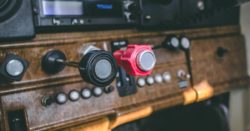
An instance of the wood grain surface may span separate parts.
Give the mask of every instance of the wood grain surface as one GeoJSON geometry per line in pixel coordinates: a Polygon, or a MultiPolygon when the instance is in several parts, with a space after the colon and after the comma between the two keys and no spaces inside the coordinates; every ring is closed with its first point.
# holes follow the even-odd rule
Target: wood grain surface
{"type": "MultiPolygon", "coordinates": [[[[1,104],[0,120],[2,130],[9,131],[7,112],[22,109],[25,111],[26,119],[29,130],[57,130],[81,124],[101,118],[111,117],[118,114],[122,114],[129,110],[147,106],[151,107],[155,111],[178,105],[185,104],[185,91],[205,80],[212,86],[214,95],[218,95],[229,91],[234,88],[241,88],[245,87],[249,84],[249,80],[246,69],[246,60],[244,39],[238,26],[227,26],[221,27],[172,31],[148,31],[126,30],[119,30],[100,32],[54,33],[56,34],[38,34],[35,39],[27,41],[0,43],[0,59],[3,59],[7,53],[13,53],[29,61],[30,65],[21,82],[7,83],[0,83],[0,90],[1,104]],[[106,50],[110,50],[110,42],[117,40],[127,40],[132,44],[141,44],[160,45],[167,36],[172,34],[179,36],[186,36],[192,41],[192,47],[190,50],[190,56],[188,56],[182,51],[170,51],[162,48],[155,51],[157,59],[157,64],[151,76],[165,72],[169,72],[173,77],[170,83],[165,82],[138,88],[138,92],[133,95],[125,97],[120,97],[116,89],[111,93],[103,95],[99,97],[92,97],[89,99],[81,99],[75,102],[68,101],[65,105],[59,105],[54,103],[50,106],[46,107],[41,104],[41,99],[46,95],[53,95],[60,92],[68,93],[72,90],[80,90],[84,88],[93,88],[94,86],[83,81],[79,74],[78,69],[67,67],[60,73],[53,75],[49,75],[43,72],[41,68],[41,57],[48,51],[52,49],[58,49],[62,51],[66,54],[68,60],[79,61],[81,57],[79,52],[88,45],[93,45],[106,50]],[[185,79],[188,83],[188,88],[184,89],[180,89],[178,85],[181,79],[177,76],[177,71],[181,69],[192,75],[190,80],[185,79]],[[218,57],[216,50],[221,47],[229,51],[222,57],[218,57]],[[187,69],[190,65],[191,70],[187,69]]],[[[116,87],[116,80],[111,84],[116,87]]],[[[190,100],[191,103],[196,101],[190,100]]]]}

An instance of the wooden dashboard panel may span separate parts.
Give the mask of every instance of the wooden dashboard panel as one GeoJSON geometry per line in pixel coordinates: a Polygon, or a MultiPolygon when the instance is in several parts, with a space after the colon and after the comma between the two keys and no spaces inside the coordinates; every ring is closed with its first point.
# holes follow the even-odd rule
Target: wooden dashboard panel
{"type": "Polygon", "coordinates": [[[9,83],[1,83],[0,87],[1,105],[0,120],[2,130],[10,130],[8,119],[9,115],[13,111],[23,111],[24,116],[28,130],[54,130],[72,126],[99,118],[105,116],[113,116],[119,113],[120,109],[127,110],[138,107],[151,106],[156,111],[164,108],[184,104],[184,99],[183,92],[192,87],[192,82],[194,85],[206,79],[212,86],[216,87],[215,94],[223,93],[228,91],[232,88],[248,85],[248,77],[246,71],[245,50],[243,38],[240,33],[239,27],[235,26],[228,26],[226,27],[209,28],[189,30],[146,32],[141,32],[134,30],[123,30],[100,32],[72,33],[42,34],[38,35],[34,40],[11,43],[1,43],[0,48],[0,58],[3,59],[7,53],[13,53],[29,61],[30,65],[21,82],[9,83]],[[78,69],[67,67],[60,73],[53,75],[48,75],[41,70],[41,57],[48,51],[52,49],[59,49],[63,51],[69,60],[79,61],[81,57],[80,50],[89,45],[94,45],[105,50],[111,50],[110,43],[116,40],[127,40],[132,44],[149,44],[153,46],[159,46],[167,36],[173,34],[180,36],[186,36],[192,41],[192,47],[190,50],[190,56],[183,51],[172,51],[162,48],[155,50],[157,60],[157,64],[151,76],[153,77],[157,74],[170,73],[172,78],[170,82],[155,83],[152,85],[146,85],[142,87],[137,86],[137,93],[126,97],[120,97],[117,90],[117,81],[113,81],[112,85],[116,89],[110,93],[105,93],[99,97],[92,96],[90,99],[81,99],[75,102],[69,101],[62,105],[55,103],[46,107],[41,104],[41,100],[45,96],[51,95],[52,96],[60,92],[68,93],[73,90],[80,91],[85,88],[94,88],[94,86],[83,81],[79,74],[78,69]],[[223,57],[218,58],[216,52],[219,47],[223,47],[229,51],[223,57]],[[184,79],[180,79],[177,72],[182,70],[188,75],[193,75],[184,79]],[[188,84],[186,88],[180,88],[179,84],[184,81],[188,84]]]}
{"type": "Polygon", "coordinates": [[[237,80],[248,79],[246,63],[246,59],[244,39],[240,34],[238,35],[234,35],[211,38],[201,39],[196,39],[192,41],[193,45],[191,51],[191,57],[193,80],[194,84],[197,84],[204,80],[206,80],[215,87],[221,84],[231,82],[237,80]]]}

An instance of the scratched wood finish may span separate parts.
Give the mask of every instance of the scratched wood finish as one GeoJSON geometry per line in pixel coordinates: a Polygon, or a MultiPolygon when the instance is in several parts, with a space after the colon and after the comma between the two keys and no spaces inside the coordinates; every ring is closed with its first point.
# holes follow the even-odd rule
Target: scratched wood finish
{"type": "MultiPolygon", "coordinates": [[[[113,113],[112,111],[123,107],[136,105],[155,100],[160,99],[163,97],[170,96],[174,94],[181,94],[181,89],[178,88],[178,79],[172,79],[174,80],[170,83],[155,84],[154,86],[146,86],[142,88],[138,88],[138,92],[134,95],[127,97],[119,97],[118,93],[116,90],[112,93],[103,95],[99,98],[93,97],[87,100],[82,99],[76,102],[72,102],[68,101],[66,104],[62,105],[54,104],[48,107],[43,107],[41,104],[41,100],[43,96],[57,93],[62,92],[68,93],[74,89],[79,91],[85,87],[93,88],[91,86],[81,82],[79,83],[69,84],[61,86],[41,89],[3,96],[2,97],[3,110],[8,111],[19,107],[23,107],[26,111],[29,124],[31,130],[40,129],[38,128],[49,126],[55,126],[63,122],[69,122],[75,119],[87,116],[98,114],[102,112],[108,112],[113,113]]],[[[179,65],[173,66],[163,65],[156,70],[154,74],[163,72],[168,71],[171,73],[173,78],[177,78],[177,73],[176,73],[178,69],[183,69],[187,71],[185,63],[184,65],[179,65]]]]}
{"type": "Polygon", "coordinates": [[[193,80],[195,84],[199,83],[203,80],[208,80],[209,83],[213,85],[229,82],[233,80],[246,78],[248,76],[247,73],[247,67],[245,50],[245,46],[242,35],[230,35],[232,36],[227,36],[216,38],[199,39],[195,40],[192,41],[191,57],[192,61],[193,80]],[[219,57],[216,52],[217,52],[218,47],[219,49],[221,47],[229,51],[222,57],[219,57]]]}
{"type": "Polygon", "coordinates": [[[209,28],[188,30],[153,32],[139,32],[135,30],[121,30],[101,32],[72,33],[40,34],[33,40],[14,43],[1,43],[0,48],[0,57],[3,58],[6,52],[13,52],[32,62],[22,82],[18,82],[1,86],[0,92],[1,98],[1,107],[0,120],[2,124],[1,129],[9,131],[6,112],[22,108],[26,111],[28,125],[30,130],[38,130],[59,129],[75,125],[104,116],[117,114],[121,109],[125,110],[148,105],[153,107],[155,111],[172,106],[183,104],[182,90],[178,88],[178,79],[176,75],[177,70],[182,69],[187,70],[184,52],[171,52],[164,49],[157,50],[156,54],[158,62],[153,74],[162,73],[166,71],[170,72],[173,78],[171,83],[156,84],[152,86],[146,86],[143,88],[138,88],[138,93],[132,96],[126,97],[119,97],[116,90],[109,94],[105,94],[99,98],[93,97],[88,100],[80,100],[76,102],[72,102],[68,101],[65,105],[60,105],[54,104],[48,107],[41,106],[41,99],[44,95],[53,94],[62,91],[67,93],[73,89],[80,90],[87,87],[93,88],[93,86],[84,82],[79,76],[77,70],[73,69],[67,68],[61,73],[51,76],[46,75],[41,71],[40,62],[41,56],[48,50],[52,48],[56,49],[60,49],[66,52],[69,60],[79,60],[80,57],[78,53],[80,49],[88,44],[95,44],[102,48],[109,48],[109,42],[115,40],[128,39],[130,43],[147,43],[155,45],[159,45],[164,40],[165,36],[172,34],[188,36],[192,41],[192,47],[191,51],[192,61],[192,66],[194,83],[198,82],[202,79],[207,79],[215,86],[215,96],[227,92],[231,89],[237,87],[245,87],[249,82],[244,65],[245,51],[242,50],[244,43],[240,34],[240,30],[238,26],[226,26],[228,27],[209,28]],[[221,44],[231,50],[225,57],[223,61],[218,60],[214,55],[214,49],[221,44]],[[224,78],[216,79],[208,74],[213,68],[207,69],[203,74],[203,69],[212,64],[217,72],[216,77],[226,77],[224,78]],[[235,64],[234,71],[230,71],[228,67],[224,69],[220,64],[215,63],[222,62],[223,67],[227,64],[235,64]],[[240,57],[243,59],[237,61],[227,58],[227,55],[234,57],[240,57]]]}

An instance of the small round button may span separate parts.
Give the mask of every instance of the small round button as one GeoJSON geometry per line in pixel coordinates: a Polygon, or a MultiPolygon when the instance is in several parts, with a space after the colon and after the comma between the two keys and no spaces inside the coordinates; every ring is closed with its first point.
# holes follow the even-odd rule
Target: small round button
{"type": "Polygon", "coordinates": [[[163,80],[166,82],[171,82],[171,80],[172,78],[170,73],[168,72],[164,72],[162,75],[163,80]]]}
{"type": "Polygon", "coordinates": [[[163,79],[161,75],[162,74],[156,74],[154,77],[156,83],[162,83],[163,79]]]}
{"type": "Polygon", "coordinates": [[[53,97],[51,96],[44,96],[41,101],[42,105],[48,107],[46,106],[50,106],[54,101],[53,102],[53,97]]]}
{"type": "Polygon", "coordinates": [[[102,50],[94,50],[89,52],[81,59],[81,60],[79,64],[79,70],[82,77],[85,81],[90,83],[96,86],[98,86],[102,87],[110,85],[110,83],[112,83],[115,78],[117,73],[117,69],[116,62],[112,54],[109,52],[102,50]]]}
{"type": "Polygon", "coordinates": [[[146,85],[146,82],[144,78],[139,78],[137,81],[138,86],[142,87],[146,85]]]}
{"type": "Polygon", "coordinates": [[[115,88],[112,86],[107,86],[104,88],[104,92],[108,94],[109,93],[113,92],[115,88]]]}
{"type": "Polygon", "coordinates": [[[154,84],[154,78],[151,76],[149,76],[146,78],[147,84],[152,85],[154,84]]]}
{"type": "Polygon", "coordinates": [[[103,91],[101,87],[97,87],[93,88],[93,95],[97,97],[101,96],[103,93],[103,91]]]}
{"type": "Polygon", "coordinates": [[[12,60],[11,60],[7,63],[6,68],[7,73],[11,76],[16,77],[22,74],[24,70],[24,66],[22,62],[18,60],[14,59],[12,60]]]}
{"type": "Polygon", "coordinates": [[[186,37],[182,37],[181,40],[181,49],[185,50],[189,50],[191,45],[191,44],[190,40],[186,37]]]}
{"type": "Polygon", "coordinates": [[[66,94],[64,93],[58,93],[56,96],[56,102],[59,104],[65,104],[66,103],[68,99],[66,94]]]}
{"type": "Polygon", "coordinates": [[[84,99],[89,99],[92,95],[91,90],[88,88],[84,88],[83,90],[82,88],[81,95],[84,99]]]}
{"type": "Polygon", "coordinates": [[[142,51],[137,57],[137,64],[142,71],[148,71],[152,70],[155,66],[156,62],[156,58],[153,52],[149,51],[142,51]]]}
{"type": "Polygon", "coordinates": [[[70,91],[69,95],[69,99],[72,101],[76,101],[80,99],[80,95],[78,91],[74,90],[72,91],[70,91]]]}

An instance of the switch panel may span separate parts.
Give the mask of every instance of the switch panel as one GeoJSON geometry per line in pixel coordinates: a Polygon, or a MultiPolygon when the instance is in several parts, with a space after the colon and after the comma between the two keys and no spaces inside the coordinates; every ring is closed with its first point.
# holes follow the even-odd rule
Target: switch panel
{"type": "Polygon", "coordinates": [[[184,104],[185,97],[184,94],[197,84],[205,80],[215,88],[214,93],[217,94],[227,92],[233,87],[241,87],[249,83],[247,78],[245,48],[243,38],[240,33],[238,27],[232,26],[228,27],[220,27],[209,29],[201,29],[172,31],[168,32],[162,31],[140,32],[133,30],[122,30],[99,32],[89,32],[69,33],[41,34],[33,40],[28,42],[20,42],[13,44],[0,44],[0,60],[6,76],[6,70],[10,74],[21,75],[20,79],[11,79],[18,80],[11,83],[0,83],[0,95],[1,103],[0,120],[5,128],[12,124],[23,127],[28,130],[59,130],[79,123],[83,123],[97,118],[109,116],[117,116],[123,110],[144,106],[151,106],[155,111],[169,107],[184,104]],[[18,119],[14,123],[8,121],[12,116],[8,113],[16,110],[20,111],[20,106],[22,112],[17,114],[18,119]],[[15,59],[6,59],[6,51],[9,54],[15,54],[15,59]],[[136,55],[132,57],[124,56],[127,53],[136,55]],[[119,55],[113,55],[117,50],[119,55]],[[132,60],[133,66],[128,65],[132,60]],[[129,53],[128,49],[133,49],[129,53]],[[12,68],[6,68],[7,65],[12,68]]]}

